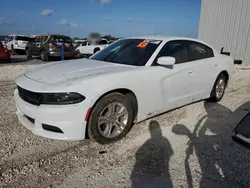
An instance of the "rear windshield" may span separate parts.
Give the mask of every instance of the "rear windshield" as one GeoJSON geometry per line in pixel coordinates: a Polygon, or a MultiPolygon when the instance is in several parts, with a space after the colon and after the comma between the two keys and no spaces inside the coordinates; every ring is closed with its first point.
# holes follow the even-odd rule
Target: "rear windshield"
{"type": "Polygon", "coordinates": [[[68,37],[64,36],[52,36],[50,39],[51,42],[58,43],[72,43],[72,39],[68,37]]]}
{"type": "Polygon", "coordinates": [[[32,38],[23,36],[18,36],[17,35],[16,40],[28,41],[32,41],[32,38]]]}
{"type": "Polygon", "coordinates": [[[123,39],[113,43],[109,46],[99,52],[91,57],[91,59],[95,60],[104,61],[112,63],[123,64],[127,65],[140,66],[144,66],[155,51],[162,41],[157,40],[131,39],[123,39]]]}

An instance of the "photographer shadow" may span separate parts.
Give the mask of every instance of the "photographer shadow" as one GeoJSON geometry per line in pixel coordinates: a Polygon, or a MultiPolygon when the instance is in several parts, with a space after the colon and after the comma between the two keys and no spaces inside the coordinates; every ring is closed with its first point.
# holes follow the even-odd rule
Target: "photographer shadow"
{"type": "Polygon", "coordinates": [[[191,155],[195,154],[197,156],[201,171],[200,188],[221,187],[225,187],[229,188],[240,187],[250,187],[250,181],[249,177],[250,169],[250,161],[249,152],[232,141],[231,134],[234,127],[244,116],[250,108],[250,103],[246,103],[233,112],[229,109],[219,104],[214,104],[205,102],[204,105],[207,114],[201,117],[192,132],[185,125],[177,124],[172,128],[172,132],[178,135],[188,136],[189,140],[187,144],[186,155],[184,163],[187,177],[188,188],[192,188],[193,186],[192,168],[189,161],[191,155]]]}
{"type": "Polygon", "coordinates": [[[170,158],[173,154],[172,148],[167,138],[163,137],[161,129],[159,123],[156,121],[151,121],[149,125],[149,129],[151,137],[140,147],[136,153],[136,162],[132,171],[131,178],[132,184],[132,188],[171,188],[173,187],[169,172],[169,162],[170,158]]]}

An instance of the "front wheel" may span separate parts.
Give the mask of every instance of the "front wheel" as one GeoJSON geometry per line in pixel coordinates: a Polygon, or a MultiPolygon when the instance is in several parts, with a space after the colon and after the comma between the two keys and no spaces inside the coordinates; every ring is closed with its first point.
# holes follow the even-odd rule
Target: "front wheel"
{"type": "Polygon", "coordinates": [[[80,51],[77,51],[76,53],[76,57],[77,59],[81,58],[81,54],[80,51]]]}
{"type": "Polygon", "coordinates": [[[16,54],[16,51],[12,45],[11,47],[11,54],[14,55],[16,54]]]}
{"type": "Polygon", "coordinates": [[[219,102],[222,98],[224,95],[227,83],[227,80],[225,75],[221,73],[217,78],[215,82],[212,90],[210,96],[209,101],[212,102],[219,102]]]}
{"type": "Polygon", "coordinates": [[[27,48],[25,51],[25,52],[27,59],[31,59],[32,57],[32,56],[29,49],[27,48]]]}
{"type": "Polygon", "coordinates": [[[106,144],[111,143],[117,141],[121,139],[128,133],[131,128],[133,124],[133,108],[131,103],[129,99],[125,96],[119,93],[111,93],[102,98],[95,106],[92,111],[90,117],[88,124],[88,136],[93,140],[101,144],[106,144]]]}

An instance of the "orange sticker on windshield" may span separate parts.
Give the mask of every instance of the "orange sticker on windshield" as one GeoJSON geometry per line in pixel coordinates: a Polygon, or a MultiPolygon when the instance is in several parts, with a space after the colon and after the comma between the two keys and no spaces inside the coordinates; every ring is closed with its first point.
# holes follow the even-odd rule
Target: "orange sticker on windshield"
{"type": "Polygon", "coordinates": [[[142,42],[138,44],[137,47],[141,48],[145,48],[148,44],[148,42],[142,42]]]}

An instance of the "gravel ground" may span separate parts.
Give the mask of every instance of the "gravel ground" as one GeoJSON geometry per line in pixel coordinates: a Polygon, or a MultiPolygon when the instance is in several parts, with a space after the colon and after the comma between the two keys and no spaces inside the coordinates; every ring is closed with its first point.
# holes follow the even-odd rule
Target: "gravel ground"
{"type": "Polygon", "coordinates": [[[223,100],[218,104],[211,104],[204,102],[199,102],[164,114],[135,125],[126,138],[114,144],[102,146],[88,140],[76,142],[69,142],[55,141],[33,135],[18,122],[15,113],[15,105],[13,99],[13,92],[15,87],[14,80],[19,74],[29,68],[37,67],[40,62],[27,62],[0,66],[0,187],[56,187],[60,188],[69,187],[96,187],[100,188],[125,187],[141,188],[146,187],[220,187],[235,188],[250,187],[250,151],[234,143],[231,139],[231,132],[233,128],[250,110],[250,75],[248,71],[241,71],[237,70],[223,100]]]}

